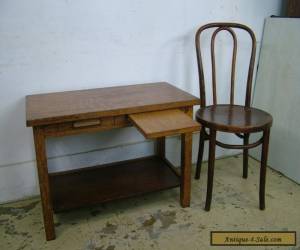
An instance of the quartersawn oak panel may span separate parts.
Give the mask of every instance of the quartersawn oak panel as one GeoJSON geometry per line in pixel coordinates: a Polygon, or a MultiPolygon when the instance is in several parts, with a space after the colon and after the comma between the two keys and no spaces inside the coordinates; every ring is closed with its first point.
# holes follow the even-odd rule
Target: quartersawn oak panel
{"type": "Polygon", "coordinates": [[[61,92],[45,94],[32,95],[26,96],[26,122],[27,126],[36,126],[70,121],[90,119],[102,117],[144,112],[176,108],[186,106],[191,106],[199,104],[200,100],[196,97],[185,92],[165,82],[153,83],[103,88],[83,90],[61,92]]]}
{"type": "Polygon", "coordinates": [[[148,139],[160,137],[168,136],[176,134],[189,133],[200,130],[201,126],[198,122],[194,121],[190,116],[179,110],[175,109],[176,110],[167,110],[150,112],[134,114],[129,115],[130,120],[131,120],[142,134],[148,139]]]}

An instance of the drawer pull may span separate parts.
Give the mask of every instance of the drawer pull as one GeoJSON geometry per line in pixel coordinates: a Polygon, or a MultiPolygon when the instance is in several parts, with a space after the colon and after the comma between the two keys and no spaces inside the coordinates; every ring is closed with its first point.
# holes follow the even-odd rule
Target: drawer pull
{"type": "Polygon", "coordinates": [[[99,119],[94,119],[92,120],[78,121],[73,123],[73,127],[76,128],[91,126],[95,125],[99,125],[101,124],[101,120],[99,119]]]}

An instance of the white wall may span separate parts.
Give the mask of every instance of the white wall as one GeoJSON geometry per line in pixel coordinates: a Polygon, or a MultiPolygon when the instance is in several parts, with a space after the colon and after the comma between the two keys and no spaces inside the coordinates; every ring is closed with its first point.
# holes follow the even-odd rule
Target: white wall
{"type": "MultiPolygon", "coordinates": [[[[282,1],[276,0],[255,1],[219,0],[214,1],[194,0],[187,1],[173,0],[156,0],[148,1],[132,0],[106,1],[92,0],[88,1],[52,0],[45,1],[35,0],[22,1],[12,0],[1,0],[0,5],[0,167],[0,202],[18,199],[38,193],[32,133],[31,129],[25,127],[25,95],[55,91],[69,90],[158,81],[167,81],[199,97],[194,44],[194,34],[197,27],[211,21],[235,21],[247,24],[255,31],[259,43],[261,37],[264,18],[272,14],[279,14],[282,1]]],[[[93,134],[50,140],[48,144],[49,164],[50,171],[65,169],[72,163],[71,167],[77,167],[78,162],[89,165],[149,154],[153,151],[153,142],[147,142],[132,128],[98,134],[93,134]]],[[[168,154],[174,161],[178,160],[179,141],[175,137],[168,148],[168,154]]],[[[224,51],[218,60],[223,64],[227,55],[224,51]]],[[[194,141],[194,160],[196,159],[197,137],[194,141]]],[[[226,87],[226,82],[220,77],[220,86],[226,87]]],[[[239,96],[244,95],[239,88],[239,96]]],[[[218,154],[231,153],[218,151],[218,154]]]]}

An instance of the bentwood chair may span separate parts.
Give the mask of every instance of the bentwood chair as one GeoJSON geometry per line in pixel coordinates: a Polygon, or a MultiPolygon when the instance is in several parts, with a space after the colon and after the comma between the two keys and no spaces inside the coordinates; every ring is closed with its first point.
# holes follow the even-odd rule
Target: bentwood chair
{"type": "Polygon", "coordinates": [[[196,112],[196,119],[203,127],[200,134],[198,158],[195,178],[199,180],[205,139],[209,141],[208,174],[207,190],[205,210],[209,212],[211,204],[213,187],[215,152],[216,145],[224,148],[233,149],[243,149],[243,178],[247,178],[248,172],[248,150],[262,144],[259,193],[259,206],[261,210],[265,210],[265,189],[266,171],[268,151],[270,128],[273,120],[271,115],[261,110],[250,107],[251,100],[252,82],[256,48],[256,40],[253,31],[248,27],[242,24],[234,23],[211,23],[203,26],[198,29],[195,38],[197,57],[199,80],[201,108],[196,112]],[[227,31],[231,35],[233,42],[231,73],[230,99],[229,104],[217,104],[216,77],[215,50],[215,44],[216,36],[221,31],[227,31]],[[235,72],[237,49],[237,36],[234,30],[245,30],[249,35],[249,39],[252,45],[247,78],[246,85],[245,105],[234,105],[235,72]],[[213,29],[210,42],[210,46],[212,73],[212,94],[213,104],[209,106],[206,105],[206,98],[204,74],[201,52],[201,43],[200,38],[203,31],[209,29],[213,29]],[[243,144],[239,145],[230,145],[216,140],[217,131],[232,133],[243,139],[243,144]],[[262,137],[257,141],[253,143],[249,143],[249,135],[254,132],[262,132],[262,137]],[[205,132],[207,128],[210,132],[205,132]]]}

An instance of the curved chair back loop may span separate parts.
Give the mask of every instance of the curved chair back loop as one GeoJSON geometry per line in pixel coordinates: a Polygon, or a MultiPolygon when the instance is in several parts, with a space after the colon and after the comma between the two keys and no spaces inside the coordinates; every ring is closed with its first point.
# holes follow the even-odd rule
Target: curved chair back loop
{"type": "Polygon", "coordinates": [[[250,28],[245,25],[236,23],[210,23],[199,28],[196,33],[195,40],[198,67],[199,81],[200,94],[201,106],[204,107],[206,106],[206,101],[205,84],[203,66],[201,52],[201,43],[200,39],[202,32],[208,29],[216,28],[211,37],[211,52],[212,74],[212,84],[213,100],[213,104],[216,105],[217,103],[216,77],[215,52],[215,42],[217,34],[221,31],[226,31],[230,33],[233,40],[232,62],[231,69],[231,76],[230,99],[230,104],[234,104],[235,73],[236,60],[237,50],[237,38],[236,34],[233,29],[235,28],[245,30],[250,35],[252,43],[251,53],[248,72],[246,87],[246,91],[245,106],[250,107],[253,75],[255,58],[256,48],[256,40],[254,32],[250,28]]]}

